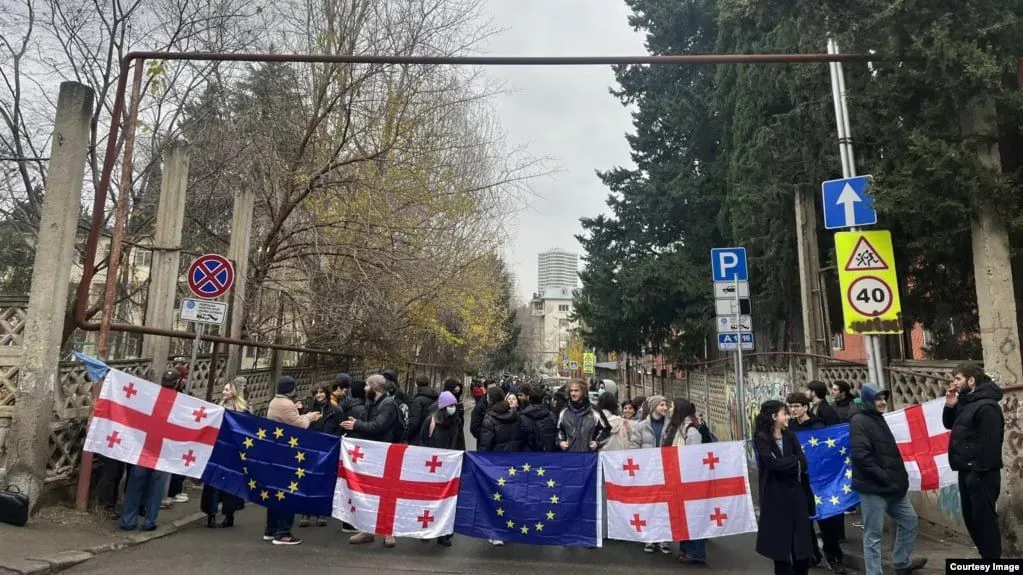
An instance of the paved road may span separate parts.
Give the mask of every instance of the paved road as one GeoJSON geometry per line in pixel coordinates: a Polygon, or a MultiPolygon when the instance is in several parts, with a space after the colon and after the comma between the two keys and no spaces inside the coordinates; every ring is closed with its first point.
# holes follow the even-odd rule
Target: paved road
{"type": "MultiPolygon", "coordinates": [[[[141,572],[183,575],[217,573],[224,575],[261,575],[269,573],[321,574],[330,569],[341,569],[347,575],[374,575],[402,573],[523,575],[531,572],[576,575],[619,574],[625,569],[646,574],[690,572],[719,575],[774,573],[770,562],[753,551],[755,538],[753,534],[713,540],[708,543],[709,565],[704,567],[679,565],[674,556],[645,554],[639,544],[607,540],[603,549],[516,545],[494,548],[485,541],[456,535],[453,547],[444,549],[435,543],[404,539],[393,549],[382,548],[382,538],[373,544],[354,546],[347,543],[348,534],[339,533],[339,524],[332,519],[329,527],[295,528],[295,534],[305,540],[302,545],[291,547],[274,546],[261,540],[264,517],[264,509],[251,504],[239,514],[235,528],[210,530],[203,525],[195,525],[170,536],[136,547],[103,555],[69,570],[68,574],[137,575],[141,572]]],[[[475,442],[467,432],[468,449],[475,449],[475,442]]]]}

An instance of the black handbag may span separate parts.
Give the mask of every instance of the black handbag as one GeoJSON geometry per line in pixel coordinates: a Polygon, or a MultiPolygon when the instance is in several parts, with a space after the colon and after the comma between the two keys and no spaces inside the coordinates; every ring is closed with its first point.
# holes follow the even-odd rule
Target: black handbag
{"type": "Polygon", "coordinates": [[[29,513],[29,498],[21,492],[17,486],[9,485],[6,489],[0,492],[0,522],[21,527],[25,525],[28,521],[29,513]]]}

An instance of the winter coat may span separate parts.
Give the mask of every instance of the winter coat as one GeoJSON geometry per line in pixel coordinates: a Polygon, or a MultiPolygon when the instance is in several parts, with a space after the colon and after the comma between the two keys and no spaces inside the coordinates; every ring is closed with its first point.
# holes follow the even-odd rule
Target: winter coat
{"type": "Polygon", "coordinates": [[[782,437],[782,449],[780,450],[774,437],[764,432],[758,432],[754,439],[758,470],[760,515],[756,545],[756,553],[773,560],[789,562],[792,555],[797,559],[809,559],[813,552],[810,517],[815,514],[814,496],[810,487],[806,459],[795,433],[785,430],[782,437]]]}
{"type": "Polygon", "coordinates": [[[908,492],[909,484],[908,476],[902,456],[895,439],[883,415],[874,409],[872,400],[861,405],[860,410],[851,417],[849,430],[851,448],[852,488],[859,493],[890,497],[902,497],[908,492]]]}
{"type": "Polygon", "coordinates": [[[848,422],[856,409],[854,404],[855,398],[850,397],[850,399],[836,400],[834,408],[841,422],[848,422]]]}
{"type": "Polygon", "coordinates": [[[531,404],[519,411],[521,425],[523,430],[524,449],[536,452],[553,452],[558,451],[558,420],[547,406],[531,404]]]}
{"type": "Polygon", "coordinates": [[[341,436],[341,430],[340,425],[344,418],[344,412],[329,401],[322,404],[311,403],[311,412],[319,412],[321,416],[319,420],[310,424],[309,429],[337,436],[341,436]]]}
{"type": "MultiPolygon", "coordinates": [[[[200,510],[207,515],[216,515],[219,507],[221,512],[226,515],[230,515],[244,508],[245,501],[239,497],[204,484],[201,494],[200,503],[200,510]]],[[[244,413],[250,413],[251,409],[235,410],[232,403],[222,401],[217,403],[230,411],[240,411],[244,413]]]]}
{"type": "Polygon", "coordinates": [[[672,438],[671,445],[677,447],[685,445],[699,445],[703,443],[703,437],[698,427],[690,417],[686,417],[683,422],[681,429],[673,433],[674,437],[672,438]]]}
{"type": "Polygon", "coordinates": [[[393,397],[384,395],[378,397],[366,410],[364,418],[355,422],[354,431],[359,438],[389,443],[396,443],[401,441],[401,428],[398,422],[398,408],[393,397]]]}
{"type": "Polygon", "coordinates": [[[843,421],[834,407],[829,404],[826,399],[822,399],[816,406],[811,408],[812,414],[820,418],[824,425],[827,426],[836,425],[843,422],[843,421]]]}
{"type": "Polygon", "coordinates": [[[485,395],[476,401],[471,415],[470,426],[470,434],[479,441],[483,420],[489,409],[489,406],[485,395]]]}
{"type": "Polygon", "coordinates": [[[523,450],[524,445],[521,425],[518,413],[510,409],[509,405],[504,400],[495,404],[485,416],[482,423],[478,445],[478,451],[518,452],[523,450]]]}
{"type": "Polygon", "coordinates": [[[610,426],[603,423],[602,419],[588,401],[584,398],[581,411],[576,412],[570,403],[561,413],[558,423],[558,442],[568,442],[568,447],[563,451],[574,452],[590,452],[602,448],[610,436],[610,426]],[[591,449],[589,445],[592,440],[597,442],[597,449],[591,449]]]}
{"type": "Polygon", "coordinates": [[[604,409],[603,413],[607,421],[611,426],[609,439],[606,444],[602,449],[606,451],[613,451],[631,449],[631,422],[604,409]]]}
{"type": "Polygon", "coordinates": [[[789,422],[788,431],[797,432],[822,428],[826,426],[824,422],[818,416],[811,416],[804,422],[800,423],[795,418],[791,418],[789,422]]]}
{"type": "Polygon", "coordinates": [[[366,404],[364,398],[354,398],[346,405],[345,412],[346,417],[355,418],[356,420],[360,420],[364,419],[366,411],[366,404]]]}
{"type": "Polygon", "coordinates": [[[944,408],[942,416],[944,428],[951,430],[948,457],[950,468],[956,471],[989,471],[1003,468],[1002,451],[1004,436],[1004,416],[1000,403],[1004,392],[993,381],[986,381],[978,384],[972,392],[965,394],[960,393],[957,406],[944,408]]]}
{"type": "Polygon", "coordinates": [[[309,428],[311,423],[311,419],[309,414],[301,415],[294,401],[289,397],[282,395],[275,395],[269,405],[266,418],[276,422],[280,422],[302,428],[309,428]]]}
{"type": "Polygon", "coordinates": [[[669,423],[666,418],[661,433],[662,434],[661,441],[658,443],[654,435],[654,432],[650,424],[650,416],[649,416],[633,426],[631,437],[631,448],[635,449],[646,448],[654,448],[659,446],[663,446],[670,443],[670,440],[666,441],[665,435],[669,430],[669,423]]]}
{"type": "Polygon", "coordinates": [[[455,415],[449,415],[444,411],[435,409],[426,416],[417,439],[417,444],[426,447],[442,449],[460,450],[464,447],[459,447],[460,441],[464,442],[462,429],[463,421],[456,411],[455,415]]]}
{"type": "Polygon", "coordinates": [[[418,444],[419,436],[418,432],[430,414],[429,408],[438,401],[439,395],[438,391],[430,386],[420,386],[417,391],[416,395],[409,404],[409,429],[414,431],[410,440],[410,444],[418,444]]]}

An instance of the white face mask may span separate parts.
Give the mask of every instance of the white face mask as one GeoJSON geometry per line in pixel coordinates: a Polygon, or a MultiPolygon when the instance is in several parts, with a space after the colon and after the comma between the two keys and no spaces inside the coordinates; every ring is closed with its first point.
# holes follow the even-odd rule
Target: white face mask
{"type": "Polygon", "coordinates": [[[449,415],[454,415],[456,412],[456,406],[448,406],[444,409],[446,409],[446,413],[449,415]]]}

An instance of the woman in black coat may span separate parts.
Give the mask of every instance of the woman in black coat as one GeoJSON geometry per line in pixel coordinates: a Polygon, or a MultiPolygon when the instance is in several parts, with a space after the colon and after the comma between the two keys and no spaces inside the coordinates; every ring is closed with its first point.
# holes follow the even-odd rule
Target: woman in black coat
{"type": "Polygon", "coordinates": [[[815,514],[813,493],[810,488],[806,459],[795,433],[788,430],[789,413],[786,404],[771,399],[763,404],[757,417],[754,441],[757,457],[759,480],[760,519],[756,545],[756,552],[773,560],[775,575],[807,575],[813,550],[810,537],[811,529],[810,517],[815,514]]]}
{"type": "Polygon", "coordinates": [[[524,439],[518,413],[512,410],[505,398],[505,393],[499,386],[488,388],[487,399],[490,407],[483,420],[477,450],[485,451],[517,452],[523,450],[524,439]]]}
{"type": "MultiPolygon", "coordinates": [[[[443,390],[452,394],[456,401],[455,405],[457,417],[461,421],[465,421],[464,412],[464,406],[462,402],[462,392],[463,388],[462,383],[455,379],[448,379],[443,386],[443,390]]],[[[464,427],[461,426],[455,431],[457,439],[455,445],[452,449],[465,451],[465,434],[464,427]]]]}
{"type": "MultiPolygon", "coordinates": [[[[341,433],[340,425],[344,415],[342,410],[331,402],[331,381],[326,381],[317,385],[314,390],[311,404],[306,412],[317,412],[321,414],[320,418],[310,424],[309,429],[315,431],[340,437],[341,433]]],[[[303,515],[299,522],[299,527],[308,527],[313,518],[308,515],[303,515]]],[[[327,526],[327,516],[319,516],[314,518],[317,526],[327,526]]]]}

